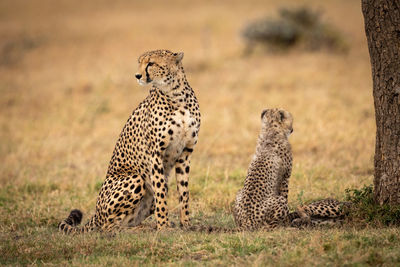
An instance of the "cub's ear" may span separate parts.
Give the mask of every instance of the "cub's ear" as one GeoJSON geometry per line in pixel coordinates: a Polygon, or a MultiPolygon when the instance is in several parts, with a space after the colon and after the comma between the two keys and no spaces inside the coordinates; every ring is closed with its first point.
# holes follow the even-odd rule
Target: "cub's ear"
{"type": "Polygon", "coordinates": [[[177,63],[181,62],[184,56],[184,53],[182,52],[178,52],[180,53],[174,53],[175,58],[176,62],[177,63]]]}
{"type": "Polygon", "coordinates": [[[261,119],[263,119],[264,115],[266,114],[268,110],[266,109],[262,111],[261,115],[261,119]]]}
{"type": "Polygon", "coordinates": [[[285,114],[284,111],[280,110],[279,112],[280,120],[282,123],[285,118],[285,114]]]}

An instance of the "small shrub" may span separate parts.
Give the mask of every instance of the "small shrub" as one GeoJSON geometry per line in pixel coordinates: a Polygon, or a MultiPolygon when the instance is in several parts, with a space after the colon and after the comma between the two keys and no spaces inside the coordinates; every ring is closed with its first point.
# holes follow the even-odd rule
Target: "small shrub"
{"type": "Polygon", "coordinates": [[[400,206],[391,206],[386,204],[382,205],[377,204],[374,199],[374,191],[372,185],[366,185],[360,189],[346,189],[346,199],[354,204],[351,211],[351,219],[356,222],[365,222],[374,226],[379,225],[383,225],[387,226],[394,225],[400,225],[400,206]]]}
{"type": "Polygon", "coordinates": [[[286,49],[298,45],[310,50],[316,50],[324,47],[333,50],[345,51],[347,47],[340,33],[330,25],[321,22],[320,17],[320,13],[305,7],[293,9],[283,8],[279,11],[280,17],[277,19],[265,18],[253,21],[246,26],[242,32],[243,37],[247,43],[247,48],[250,52],[256,44],[268,45],[273,48],[286,49]]]}
{"type": "Polygon", "coordinates": [[[26,35],[27,34],[23,34],[13,39],[5,40],[0,46],[0,66],[8,66],[6,67],[12,66],[18,63],[23,60],[24,56],[30,51],[40,46],[43,42],[43,40],[39,38],[26,35]]]}

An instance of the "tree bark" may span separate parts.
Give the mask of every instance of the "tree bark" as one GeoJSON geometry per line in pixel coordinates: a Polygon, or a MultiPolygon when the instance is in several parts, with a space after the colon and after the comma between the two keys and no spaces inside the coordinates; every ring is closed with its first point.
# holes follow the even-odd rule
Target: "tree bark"
{"type": "Polygon", "coordinates": [[[400,204],[400,0],[362,0],[362,9],[364,17],[365,29],[368,45],[372,69],[373,85],[373,91],[376,122],[376,142],[374,162],[375,168],[374,181],[375,199],[380,204],[387,203],[393,205],[400,204]]]}

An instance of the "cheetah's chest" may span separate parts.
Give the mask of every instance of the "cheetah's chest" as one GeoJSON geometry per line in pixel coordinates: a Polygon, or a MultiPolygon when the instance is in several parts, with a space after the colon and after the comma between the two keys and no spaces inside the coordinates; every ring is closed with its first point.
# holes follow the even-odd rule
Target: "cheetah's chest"
{"type": "Polygon", "coordinates": [[[193,147],[197,140],[198,128],[199,128],[195,118],[191,114],[188,110],[178,110],[173,114],[172,119],[168,128],[168,134],[169,142],[164,155],[164,167],[167,174],[168,174],[175,164],[176,160],[180,157],[185,147],[193,147]]]}

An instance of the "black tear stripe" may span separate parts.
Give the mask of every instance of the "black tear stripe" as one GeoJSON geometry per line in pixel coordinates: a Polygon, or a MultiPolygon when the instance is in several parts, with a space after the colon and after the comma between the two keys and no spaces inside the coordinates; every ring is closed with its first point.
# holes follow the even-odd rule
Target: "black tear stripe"
{"type": "Polygon", "coordinates": [[[146,78],[146,82],[150,82],[151,80],[149,76],[148,69],[149,65],[150,66],[150,62],[149,64],[148,63],[145,69],[146,78]]]}

